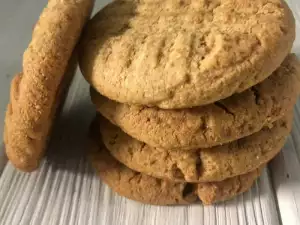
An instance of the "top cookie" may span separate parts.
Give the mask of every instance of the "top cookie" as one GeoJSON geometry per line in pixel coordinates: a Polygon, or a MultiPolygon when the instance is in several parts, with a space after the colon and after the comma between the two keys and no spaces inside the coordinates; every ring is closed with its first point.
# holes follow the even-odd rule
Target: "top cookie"
{"type": "Polygon", "coordinates": [[[83,27],[91,12],[94,0],[78,0],[74,1],[62,0],[49,0],[47,6],[42,13],[33,31],[31,42],[24,54],[23,61],[23,72],[17,75],[13,80],[11,86],[10,102],[6,113],[4,139],[7,155],[14,166],[23,171],[31,171],[37,168],[44,151],[49,132],[56,109],[59,104],[60,95],[65,89],[67,75],[66,70],[74,48],[81,33],[83,27]]]}
{"type": "Polygon", "coordinates": [[[80,66],[85,77],[97,91],[111,99],[124,103],[151,105],[163,108],[187,108],[211,103],[242,91],[265,79],[278,67],[290,51],[295,35],[295,26],[292,14],[287,5],[281,0],[200,0],[183,1],[179,0],[133,0],[129,1],[119,0],[110,4],[98,13],[89,23],[81,44],[80,66]]]}

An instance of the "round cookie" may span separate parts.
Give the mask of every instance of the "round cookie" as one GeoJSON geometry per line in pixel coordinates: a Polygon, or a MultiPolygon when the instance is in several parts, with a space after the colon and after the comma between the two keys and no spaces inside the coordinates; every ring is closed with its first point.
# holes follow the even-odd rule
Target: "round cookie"
{"type": "Polygon", "coordinates": [[[104,97],[91,88],[91,98],[97,109],[106,119],[120,127],[125,132],[131,136],[154,147],[169,149],[185,149],[206,148],[230,142],[250,135],[260,130],[265,126],[277,120],[287,113],[292,110],[296,102],[300,87],[298,78],[300,70],[300,66],[295,55],[291,53],[279,68],[268,78],[250,89],[215,103],[190,109],[170,110],[166,110],[157,108],[119,103],[104,97]]]}
{"type": "Polygon", "coordinates": [[[292,13],[284,1],[280,0],[193,0],[189,1],[171,0],[136,0],[130,1],[121,0],[113,2],[100,11],[89,23],[81,42],[80,67],[86,79],[98,92],[111,99],[124,103],[145,105],[168,109],[177,108],[188,108],[211,103],[243,91],[265,79],[280,65],[291,49],[295,36],[295,23],[292,13]]]}
{"type": "Polygon", "coordinates": [[[248,190],[252,185],[256,178],[260,176],[261,169],[256,169],[251,172],[219,182],[193,184],[187,183],[176,183],[152,177],[132,170],[120,163],[109,154],[105,147],[97,145],[94,141],[91,141],[91,152],[90,156],[93,166],[103,182],[105,182],[112,190],[120,195],[130,199],[148,204],[161,205],[187,204],[195,202],[199,199],[205,204],[211,204],[220,201],[224,201],[229,199],[248,190]]]}
{"type": "Polygon", "coordinates": [[[290,116],[274,123],[272,128],[266,127],[252,135],[227,144],[206,149],[198,149],[193,151],[171,150],[151,147],[133,138],[121,131],[120,129],[103,118],[100,122],[100,130],[103,142],[106,147],[116,159],[131,169],[159,178],[167,179],[178,182],[204,182],[219,181],[242,174],[249,172],[265,164],[277,154],[283,146],[288,135],[291,129],[292,117],[290,116]]]}
{"type": "Polygon", "coordinates": [[[34,28],[31,41],[23,57],[23,72],[17,75],[12,81],[10,93],[10,103],[8,104],[5,121],[4,139],[7,156],[15,167],[21,170],[28,172],[32,171],[37,168],[45,150],[47,141],[55,113],[62,97],[62,93],[68,88],[68,85],[74,73],[69,73],[68,68],[68,63],[74,69],[72,57],[72,53],[86,21],[89,17],[93,6],[94,0],[88,0],[65,1],[55,0],[49,0],[38,21],[34,28]]]}

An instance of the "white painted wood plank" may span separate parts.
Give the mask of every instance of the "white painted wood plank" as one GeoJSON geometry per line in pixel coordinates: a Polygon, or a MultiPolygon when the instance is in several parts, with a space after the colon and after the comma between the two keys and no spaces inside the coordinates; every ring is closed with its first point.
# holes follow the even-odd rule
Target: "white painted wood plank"
{"type": "Polygon", "coordinates": [[[293,131],[281,153],[274,159],[270,165],[272,171],[272,175],[274,187],[274,189],[277,195],[277,200],[283,224],[292,225],[296,225],[300,224],[300,172],[299,174],[300,168],[300,142],[299,144],[300,136],[299,110],[296,110],[296,114],[293,131]]]}
{"type": "MultiPolygon", "coordinates": [[[[281,153],[274,159],[270,165],[272,177],[273,184],[277,199],[278,207],[283,225],[299,225],[300,223],[300,153],[300,102],[296,106],[293,131],[281,153]]],[[[296,39],[292,51],[296,53],[300,59],[300,1],[296,0],[286,0],[293,11],[296,21],[296,39]]]]}
{"type": "MultiPolygon", "coordinates": [[[[12,166],[8,164],[4,173],[5,177],[15,174],[19,174],[18,181],[19,179],[18,187],[9,186],[0,190],[8,193],[8,201],[12,201],[8,208],[4,205],[0,208],[0,212],[5,211],[0,217],[4,219],[1,224],[31,224],[35,225],[44,224],[89,224],[87,225],[102,224],[122,224],[147,224],[160,225],[169,224],[180,225],[184,224],[189,225],[203,224],[212,225],[229,225],[248,224],[279,225],[272,193],[270,189],[268,177],[265,172],[260,181],[250,191],[239,197],[225,203],[221,203],[214,206],[207,206],[203,207],[200,203],[189,206],[165,207],[152,206],[140,204],[115,195],[104,185],[99,180],[87,167],[79,166],[82,170],[78,171],[55,169],[56,165],[51,165],[44,163],[39,171],[33,174],[29,175],[16,172],[12,166]],[[75,195],[74,187],[79,187],[75,195]],[[82,176],[78,176],[80,171],[82,176]]],[[[0,179],[0,183],[4,182],[0,179]]]]}

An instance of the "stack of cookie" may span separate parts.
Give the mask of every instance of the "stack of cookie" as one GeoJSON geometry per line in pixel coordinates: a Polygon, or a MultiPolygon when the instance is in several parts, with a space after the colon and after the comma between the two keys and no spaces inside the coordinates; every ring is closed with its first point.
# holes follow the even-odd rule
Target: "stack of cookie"
{"type": "Polygon", "coordinates": [[[99,114],[91,127],[93,163],[103,181],[119,194],[138,201],[158,205],[191,203],[199,199],[206,204],[228,199],[249,189],[265,165],[280,151],[291,129],[293,108],[299,92],[299,63],[294,55],[290,53],[295,35],[295,26],[293,17],[287,5],[282,0],[193,0],[187,1],[175,0],[118,0],[110,4],[99,12],[89,23],[81,41],[80,64],[83,74],[92,87],[91,96],[99,114]]]}

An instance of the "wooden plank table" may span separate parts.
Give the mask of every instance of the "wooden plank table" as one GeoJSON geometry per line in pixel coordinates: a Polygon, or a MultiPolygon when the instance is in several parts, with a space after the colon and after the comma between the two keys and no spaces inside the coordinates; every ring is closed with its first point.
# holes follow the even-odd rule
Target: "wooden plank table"
{"type": "MultiPolygon", "coordinates": [[[[263,174],[250,191],[230,201],[212,206],[204,206],[197,204],[189,206],[163,207],[145,205],[116,196],[103,184],[93,172],[86,161],[85,154],[86,149],[85,138],[89,123],[95,114],[95,110],[89,100],[89,87],[82,77],[79,71],[77,71],[61,113],[57,119],[47,155],[39,170],[30,174],[19,172],[6,160],[2,147],[0,151],[0,197],[0,225],[61,225],[85,225],[108,224],[106,225],[129,224],[148,225],[152,224],[162,225],[166,224],[179,225],[279,225],[300,225],[300,103],[295,110],[294,128],[283,150],[263,173],[263,174]]],[[[14,74],[21,70],[22,55],[30,39],[32,29],[47,0],[1,0],[0,7],[0,67],[2,75],[0,77],[0,133],[3,133],[3,121],[9,93],[9,84],[14,74]]],[[[297,36],[293,50],[300,58],[300,0],[289,0],[288,2],[294,13],[297,23],[297,36]]],[[[109,2],[108,0],[96,0],[95,12],[109,2]]]]}

